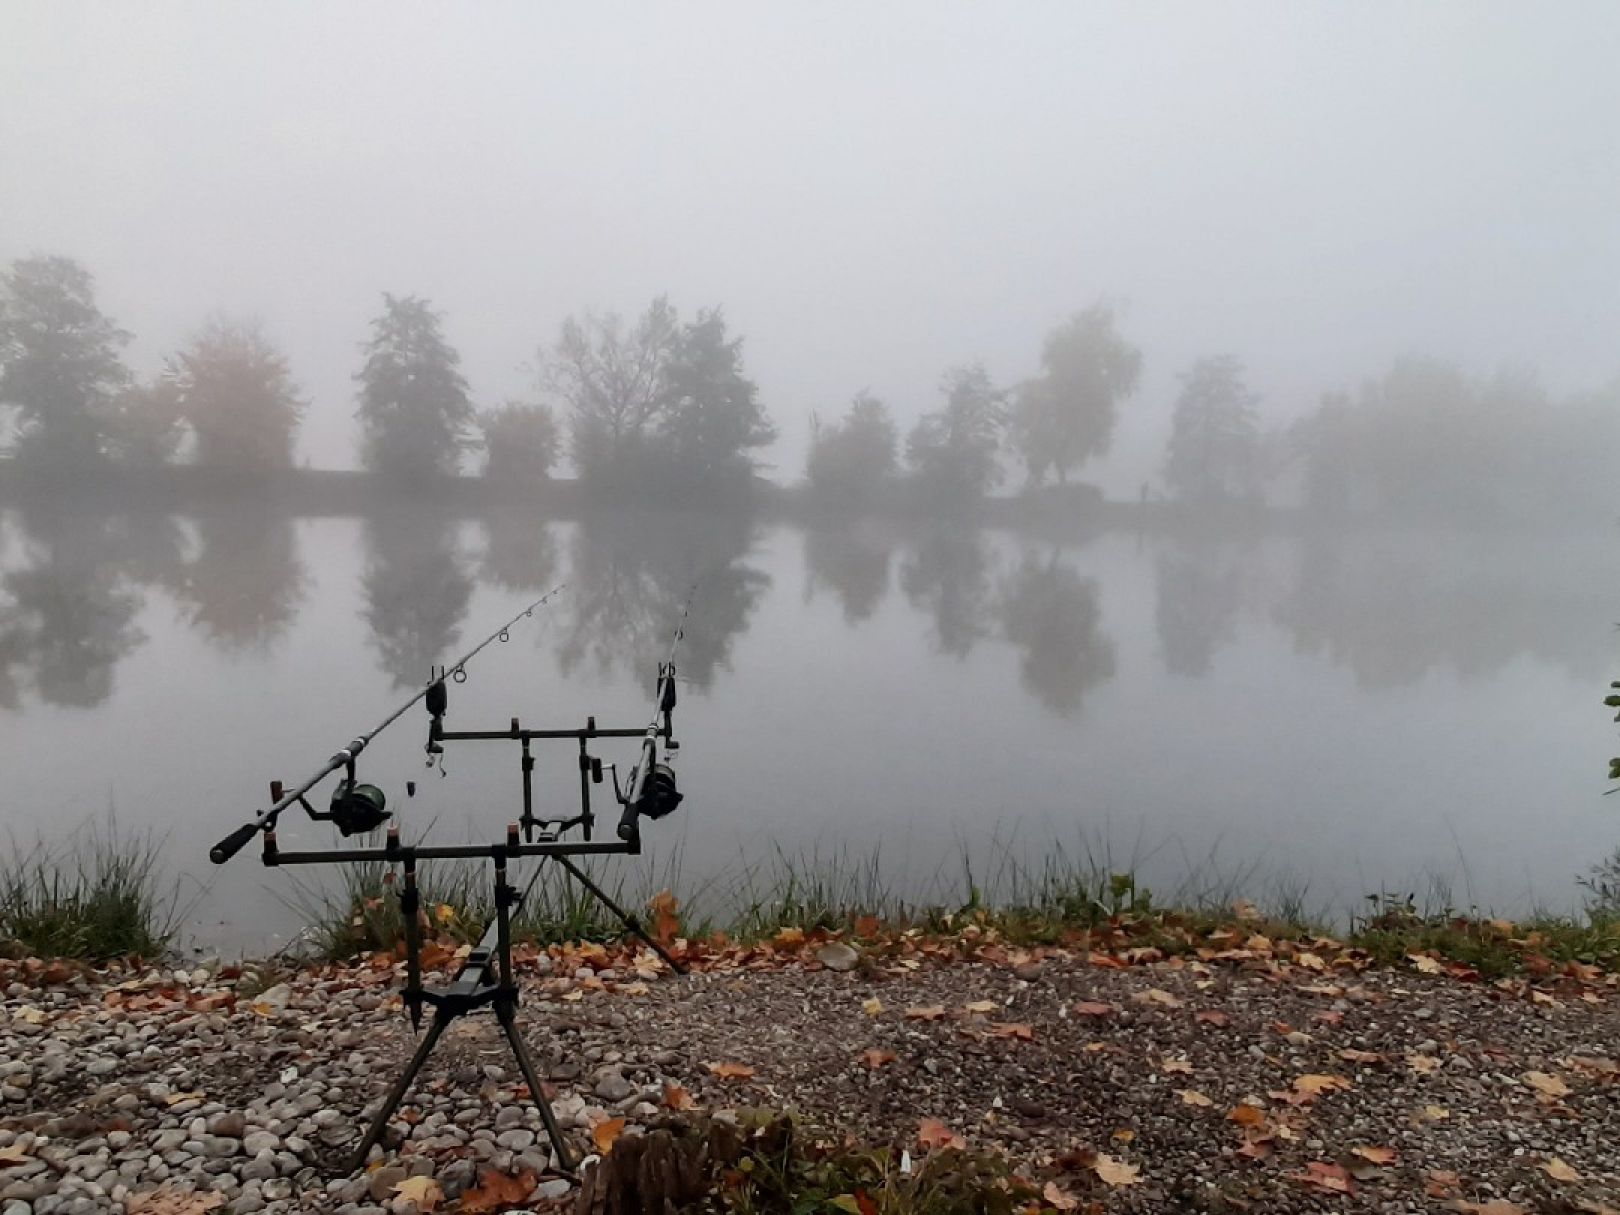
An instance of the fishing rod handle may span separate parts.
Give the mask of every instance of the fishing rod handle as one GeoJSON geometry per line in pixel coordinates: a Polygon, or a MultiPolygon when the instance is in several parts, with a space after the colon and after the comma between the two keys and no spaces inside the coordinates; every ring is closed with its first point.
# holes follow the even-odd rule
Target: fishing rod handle
{"type": "Polygon", "coordinates": [[[210,850],[210,860],[217,865],[222,865],[234,857],[253,837],[259,830],[257,822],[250,822],[240,827],[222,840],[210,850]]]}

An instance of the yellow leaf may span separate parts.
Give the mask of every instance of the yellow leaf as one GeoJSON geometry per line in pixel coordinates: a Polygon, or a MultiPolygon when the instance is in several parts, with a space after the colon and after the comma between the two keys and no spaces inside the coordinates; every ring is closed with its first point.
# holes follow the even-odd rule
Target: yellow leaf
{"type": "Polygon", "coordinates": [[[425,1176],[417,1176],[408,1178],[394,1187],[394,1194],[398,1196],[415,1202],[420,1211],[426,1212],[435,1210],[438,1204],[443,1199],[443,1191],[433,1178],[425,1176]]]}
{"type": "Polygon", "coordinates": [[[1441,1061],[1437,1056],[1412,1053],[1407,1055],[1406,1062],[1413,1071],[1423,1075],[1433,1074],[1441,1065],[1441,1061]]]}
{"type": "Polygon", "coordinates": [[[1042,1191],[1042,1197],[1047,1204],[1059,1211],[1071,1211],[1077,1209],[1080,1201],[1061,1187],[1054,1181],[1048,1181],[1042,1191]]]}
{"type": "Polygon", "coordinates": [[[447,903],[439,903],[435,909],[435,917],[440,926],[449,926],[457,917],[457,913],[454,907],[447,903]]]}
{"type": "Polygon", "coordinates": [[[875,996],[864,1001],[862,1005],[862,1009],[865,1014],[871,1017],[875,1017],[881,1014],[884,1008],[882,1002],[875,996]]]}
{"type": "Polygon", "coordinates": [[[1426,974],[1436,975],[1444,973],[1444,967],[1438,960],[1430,956],[1422,954],[1409,954],[1408,958],[1419,971],[1426,974]]]}
{"type": "Polygon", "coordinates": [[[1538,1166],[1550,1177],[1557,1182],[1574,1183],[1582,1180],[1581,1174],[1571,1166],[1559,1158],[1554,1157],[1538,1166]]]}
{"type": "Polygon", "coordinates": [[[1572,1091],[1561,1078],[1544,1072],[1533,1071],[1525,1073],[1523,1080],[1545,1096],[1551,1098],[1558,1098],[1570,1095],[1572,1091]]]}
{"type": "Polygon", "coordinates": [[[828,1205],[837,1210],[845,1212],[849,1215],[861,1215],[860,1205],[856,1197],[852,1194],[842,1194],[828,1200],[828,1205]]]}
{"type": "Polygon", "coordinates": [[[1139,1166],[1113,1158],[1104,1154],[1099,1154],[1093,1167],[1098,1177],[1107,1184],[1113,1186],[1124,1186],[1138,1184],[1142,1181],[1139,1166]]]}
{"type": "Polygon", "coordinates": [[[1450,1116],[1450,1112],[1447,1108],[1429,1104],[1424,1107],[1421,1116],[1423,1120],[1435,1122],[1447,1120],[1450,1116]]]}
{"type": "Polygon", "coordinates": [[[986,1014],[998,1011],[1000,1007],[995,1001],[985,1000],[979,1000],[965,1005],[965,1011],[970,1014],[986,1014]]]}
{"type": "Polygon", "coordinates": [[[776,945],[784,947],[794,947],[801,946],[805,941],[805,933],[801,928],[793,927],[787,927],[780,930],[775,936],[774,941],[776,945]]]}
{"type": "Polygon", "coordinates": [[[1161,1064],[1161,1070],[1166,1074],[1192,1074],[1194,1069],[1191,1061],[1183,1058],[1165,1058],[1161,1064]]]}
{"type": "Polygon", "coordinates": [[[1197,1090],[1185,1089],[1177,1091],[1183,1103],[1187,1105],[1201,1107],[1210,1107],[1213,1103],[1212,1099],[1197,1090]]]}
{"type": "Polygon", "coordinates": [[[622,1117],[606,1119],[595,1124],[591,1131],[593,1141],[599,1152],[604,1155],[610,1154],[616,1141],[622,1133],[627,1121],[622,1117]]]}
{"type": "Polygon", "coordinates": [[[30,1158],[27,1151],[13,1146],[0,1147],[0,1169],[15,1167],[26,1164],[30,1158]]]}

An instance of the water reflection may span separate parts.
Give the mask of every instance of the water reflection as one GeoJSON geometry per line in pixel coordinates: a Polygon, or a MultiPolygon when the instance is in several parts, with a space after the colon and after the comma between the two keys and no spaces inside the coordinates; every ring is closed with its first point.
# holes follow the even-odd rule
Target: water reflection
{"type": "Polygon", "coordinates": [[[957,658],[966,658],[977,642],[990,634],[994,610],[990,573],[990,556],[985,538],[976,531],[964,529],[936,531],[921,541],[901,566],[900,583],[913,608],[932,617],[935,649],[957,658]]]}
{"type": "Polygon", "coordinates": [[[306,579],[291,518],[232,510],[200,516],[197,521],[199,551],[175,589],[191,624],[211,642],[227,652],[254,650],[264,653],[289,630],[303,601],[306,579]]]}
{"type": "Polygon", "coordinates": [[[1115,670],[1115,646],[1102,630],[1097,583],[1061,562],[1055,547],[1045,559],[1025,552],[1017,568],[1002,582],[999,595],[1003,634],[1021,651],[1020,673],[1023,686],[1049,710],[1065,717],[1078,713],[1086,690],[1113,677],[1115,670]]]}
{"type": "Polygon", "coordinates": [[[542,592],[557,585],[558,545],[547,522],[532,511],[507,508],[494,510],[483,521],[485,547],[479,566],[480,579],[504,591],[542,592]]]}
{"type": "Polygon", "coordinates": [[[857,624],[871,617],[889,590],[890,580],[891,548],[874,530],[858,523],[844,526],[813,525],[804,532],[804,557],[806,568],[805,601],[810,602],[821,585],[830,588],[840,602],[846,624],[857,624]]]}
{"type": "Polygon", "coordinates": [[[31,687],[43,703],[85,709],[103,703],[113,691],[115,666],[145,639],[133,622],[144,600],[129,584],[119,563],[121,531],[109,518],[72,513],[21,516],[22,555],[0,581],[0,705],[20,707],[24,688],[31,687]]]}
{"type": "Polygon", "coordinates": [[[744,632],[762,594],[771,584],[770,576],[744,562],[753,544],[754,526],[747,517],[601,514],[581,520],[572,542],[567,623],[558,651],[559,665],[566,676],[588,662],[603,676],[618,668],[643,676],[642,663],[668,649],[681,614],[697,587],[678,662],[684,679],[708,688],[718,670],[727,667],[733,641],[744,632]]]}
{"type": "Polygon", "coordinates": [[[363,613],[383,670],[393,678],[396,689],[422,685],[433,667],[455,653],[474,585],[458,546],[457,527],[453,522],[428,511],[397,510],[366,520],[362,535],[366,566],[362,577],[363,613]]]}
{"type": "Polygon", "coordinates": [[[1218,545],[1187,545],[1174,543],[1156,559],[1157,600],[1155,617],[1160,650],[1167,671],[1174,675],[1196,678],[1209,674],[1216,653],[1235,638],[1237,620],[1251,572],[1239,556],[1218,545]]]}

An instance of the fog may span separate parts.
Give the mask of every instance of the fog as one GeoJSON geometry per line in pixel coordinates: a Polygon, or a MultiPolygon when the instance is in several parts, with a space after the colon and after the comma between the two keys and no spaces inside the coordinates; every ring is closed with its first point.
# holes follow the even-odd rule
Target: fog
{"type": "Polygon", "coordinates": [[[6,1],[0,4],[0,264],[41,252],[75,257],[95,274],[100,307],[136,337],[127,358],[148,375],[216,310],[260,318],[309,402],[297,454],[318,466],[354,465],[357,350],[384,291],[425,296],[442,312],[477,405],[533,394],[535,352],[571,313],[612,309],[632,316],[662,292],[685,311],[721,305],[780,437],[757,456],[778,481],[802,476],[811,413],[837,415],[861,388],[887,400],[902,431],[936,405],[943,371],[978,358],[1001,385],[1032,375],[1047,331],[1102,297],[1144,355],[1140,390],[1122,407],[1112,449],[1082,475],[1123,496],[1160,472],[1179,375],[1202,355],[1241,357],[1267,422],[1293,419],[1417,351],[1483,377],[1503,364],[1534,365],[1555,398],[1597,389],[1620,373],[1620,139],[1620,9],[1608,4],[1085,5],[833,4],[345,6],[84,5],[6,1]]]}

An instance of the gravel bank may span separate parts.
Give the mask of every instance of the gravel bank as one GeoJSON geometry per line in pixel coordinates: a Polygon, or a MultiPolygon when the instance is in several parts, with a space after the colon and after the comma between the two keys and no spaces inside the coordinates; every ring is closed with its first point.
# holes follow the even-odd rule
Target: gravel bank
{"type": "MultiPolygon", "coordinates": [[[[528,976],[522,1023],[568,1132],[588,1151],[592,1124],[619,1116],[634,1130],[666,1114],[672,1084],[704,1108],[787,1107],[916,1152],[920,1122],[933,1118],[974,1146],[1002,1148],[1035,1175],[1112,1210],[1413,1211],[1500,1200],[1535,1210],[1590,1210],[1620,1201],[1620,1023],[1612,988],[1531,996],[1401,969],[1340,974],[1161,964],[1112,970],[1060,955],[1014,968],[972,962],[721,970],[648,982],[612,972],[528,976]],[[1090,1153],[1127,1166],[1124,1183],[1104,1181],[1090,1153]]],[[[492,1017],[467,1019],[444,1041],[395,1130],[403,1149],[386,1167],[358,1176],[334,1175],[366,1104],[381,1095],[413,1045],[387,970],[298,975],[260,992],[264,979],[179,970],[128,976],[10,974],[0,1004],[0,1215],[138,1211],[150,1191],[210,1190],[234,1212],[332,1211],[360,1215],[416,1210],[394,1190],[406,1177],[431,1175],[450,1198],[474,1184],[481,1167],[544,1173],[549,1162],[536,1114],[526,1108],[492,1017]]]]}

